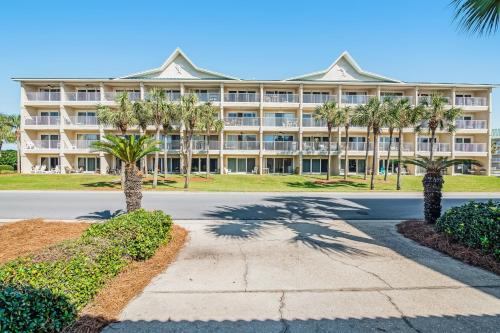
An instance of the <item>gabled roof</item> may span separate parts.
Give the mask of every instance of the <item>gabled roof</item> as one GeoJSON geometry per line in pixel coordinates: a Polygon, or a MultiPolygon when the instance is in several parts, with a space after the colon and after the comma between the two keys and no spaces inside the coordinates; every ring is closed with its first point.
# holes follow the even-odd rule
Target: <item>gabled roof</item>
{"type": "Polygon", "coordinates": [[[361,81],[372,82],[376,81],[385,82],[392,82],[399,83],[400,81],[362,70],[360,66],[356,62],[346,50],[325,70],[320,71],[284,80],[287,81],[331,81],[361,81]]]}
{"type": "Polygon", "coordinates": [[[170,55],[160,67],[118,78],[119,79],[139,79],[143,78],[148,79],[219,79],[240,80],[237,78],[228,76],[223,74],[197,67],[186,55],[180,48],[176,48],[174,52],[170,55]]]}

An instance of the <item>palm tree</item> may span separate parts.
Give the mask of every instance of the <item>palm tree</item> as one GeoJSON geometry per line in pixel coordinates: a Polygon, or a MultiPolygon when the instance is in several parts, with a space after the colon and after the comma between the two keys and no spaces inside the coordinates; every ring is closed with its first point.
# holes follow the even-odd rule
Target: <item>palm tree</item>
{"type": "Polygon", "coordinates": [[[343,124],[345,132],[345,144],[344,165],[344,180],[348,179],[347,178],[348,170],[348,156],[349,146],[348,148],[349,142],[349,129],[351,125],[352,119],[352,112],[353,110],[349,107],[342,107],[344,108],[340,109],[339,118],[340,123],[343,124]]]}
{"type": "Polygon", "coordinates": [[[219,114],[219,110],[215,107],[209,102],[201,106],[200,123],[199,121],[198,128],[199,130],[205,133],[206,165],[206,178],[208,181],[209,175],[210,161],[209,157],[210,139],[210,135],[213,131],[215,133],[220,133],[224,127],[224,122],[220,119],[219,114]]]}
{"type": "Polygon", "coordinates": [[[0,115],[0,157],[3,144],[6,143],[14,142],[15,138],[14,135],[10,121],[9,116],[1,114],[0,115]]]}
{"type": "Polygon", "coordinates": [[[379,149],[379,136],[381,132],[382,127],[386,126],[388,115],[386,104],[381,102],[378,98],[371,98],[367,104],[368,109],[371,115],[371,124],[373,132],[373,150],[372,167],[372,171],[370,183],[370,190],[373,190],[375,187],[374,182],[376,171],[378,167],[377,165],[379,149]]]}
{"type": "Polygon", "coordinates": [[[21,116],[19,115],[11,115],[9,116],[8,117],[8,121],[10,126],[12,130],[14,142],[16,143],[17,157],[17,164],[16,162],[17,172],[20,173],[21,171],[21,116]]]}
{"type": "MultiPolygon", "coordinates": [[[[384,175],[384,181],[387,181],[388,171],[388,165],[390,162],[392,144],[395,128],[396,130],[400,109],[410,104],[407,99],[400,99],[396,101],[389,98],[384,101],[386,108],[385,126],[388,126],[389,139],[387,156],[384,175]]],[[[401,147],[401,138],[399,138],[399,147],[401,147]]]]}
{"type": "Polygon", "coordinates": [[[142,175],[140,171],[136,166],[136,162],[148,154],[158,150],[157,143],[153,138],[145,135],[138,138],[134,136],[123,137],[114,135],[106,135],[102,141],[92,143],[92,148],[96,151],[108,153],[120,159],[124,167],[124,186],[123,188],[126,200],[127,213],[141,208],[142,192],[142,175]]]}
{"type": "MultiPolygon", "coordinates": [[[[144,135],[147,131],[148,126],[152,120],[151,109],[147,103],[147,101],[135,101],[132,106],[133,114],[138,127],[140,131],[140,135],[144,135]]],[[[143,173],[147,175],[147,155],[140,160],[140,168],[143,173]]]]}
{"type": "Polygon", "coordinates": [[[480,35],[488,35],[496,32],[497,31],[500,18],[500,0],[452,0],[451,4],[455,9],[454,21],[458,21],[459,26],[466,31],[480,35]]]}
{"type": "Polygon", "coordinates": [[[334,101],[325,101],[324,104],[316,107],[313,115],[316,120],[321,120],[325,122],[327,127],[328,133],[328,151],[327,174],[327,180],[330,180],[331,166],[331,135],[333,127],[339,127],[340,125],[339,109],[337,103],[334,101]]]}
{"type": "MultiPolygon", "coordinates": [[[[427,123],[428,130],[431,136],[430,141],[430,160],[432,160],[434,155],[434,142],[436,135],[436,131],[438,128],[442,130],[446,128],[447,132],[451,133],[455,131],[455,120],[461,115],[462,111],[461,109],[452,107],[448,108],[445,107],[449,100],[440,93],[433,93],[429,98],[423,101],[422,106],[422,120],[427,123]]],[[[417,131],[420,131],[423,125],[417,126],[417,131]]]]}
{"type": "Polygon", "coordinates": [[[356,110],[354,114],[352,123],[357,126],[366,127],[367,131],[366,137],[365,158],[365,165],[364,180],[368,179],[367,178],[368,172],[368,159],[370,139],[370,134],[372,126],[373,120],[371,112],[367,105],[359,105],[356,110]]]}
{"type": "Polygon", "coordinates": [[[446,157],[438,157],[435,161],[428,157],[419,156],[419,158],[406,160],[405,163],[411,164],[425,169],[426,171],[425,175],[422,181],[424,192],[424,215],[427,223],[434,224],[441,214],[441,208],[442,188],[444,181],[442,174],[447,168],[457,164],[468,163],[475,165],[480,166],[480,163],[474,160],[467,160],[449,159],[446,157]]]}

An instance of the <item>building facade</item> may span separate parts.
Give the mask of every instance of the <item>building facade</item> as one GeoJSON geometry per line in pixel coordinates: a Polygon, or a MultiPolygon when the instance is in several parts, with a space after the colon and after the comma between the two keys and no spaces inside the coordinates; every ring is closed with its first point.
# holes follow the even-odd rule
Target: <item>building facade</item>
{"type": "MultiPolygon", "coordinates": [[[[286,173],[313,174],[326,173],[328,157],[332,162],[332,174],[342,174],[346,169],[349,174],[362,173],[372,165],[372,154],[370,149],[368,165],[365,166],[366,128],[351,127],[349,142],[345,143],[344,129],[335,129],[332,139],[332,155],[327,154],[327,129],[325,123],[313,119],[314,108],[329,100],[334,100],[341,106],[357,106],[365,103],[372,97],[399,99],[404,98],[415,104],[427,99],[434,92],[439,92],[448,99],[448,106],[462,108],[464,114],[456,123],[456,133],[438,132],[434,147],[436,156],[479,160],[484,167],[478,168],[463,164],[448,170],[448,174],[490,174],[491,156],[490,128],[492,107],[492,85],[423,83],[410,83],[389,78],[362,70],[346,51],[325,70],[285,80],[243,80],[197,67],[181,50],[177,50],[158,68],[118,78],[74,79],[60,78],[15,78],[21,85],[22,173],[55,172],[109,173],[118,169],[118,161],[105,154],[91,151],[90,144],[109,133],[118,133],[115,129],[99,124],[96,117],[97,105],[116,107],[115,98],[119,93],[126,92],[131,100],[145,99],[152,87],[163,87],[172,101],[179,101],[182,94],[195,93],[201,102],[209,101],[219,108],[225,126],[222,133],[211,136],[209,147],[206,147],[204,135],[200,133],[194,140],[193,171],[205,171],[207,166],[211,172],[225,173],[281,174],[286,173]],[[346,167],[342,160],[347,148],[350,156],[346,167]],[[210,155],[208,164],[206,158],[207,149],[210,155]]],[[[387,169],[394,173],[398,167],[395,157],[400,144],[405,158],[429,154],[429,136],[425,131],[419,134],[409,128],[404,130],[402,142],[393,139],[391,161],[386,158],[389,140],[387,130],[380,136],[378,160],[374,172],[379,173],[387,169]]],[[[181,171],[180,145],[181,133],[175,129],[163,135],[165,159],[160,160],[161,170],[175,173],[181,171]]],[[[408,165],[402,167],[403,174],[417,174],[423,172],[408,165]]],[[[153,162],[151,155],[148,159],[148,168],[152,170],[153,162]]],[[[138,134],[140,129],[132,128],[129,134],[138,134]]]]}
{"type": "Polygon", "coordinates": [[[492,129],[491,134],[491,155],[492,153],[491,162],[491,174],[493,175],[500,176],[500,128],[495,128],[497,129],[492,129]]]}

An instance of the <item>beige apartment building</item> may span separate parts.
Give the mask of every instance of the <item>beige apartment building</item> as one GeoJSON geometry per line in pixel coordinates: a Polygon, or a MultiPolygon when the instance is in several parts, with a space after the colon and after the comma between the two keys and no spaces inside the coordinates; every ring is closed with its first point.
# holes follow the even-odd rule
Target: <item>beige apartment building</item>
{"type": "MultiPolygon", "coordinates": [[[[207,167],[206,152],[210,154],[208,169],[215,173],[284,174],[288,173],[309,174],[325,173],[327,169],[327,129],[324,123],[313,118],[314,108],[326,101],[334,100],[341,106],[357,106],[365,103],[372,97],[399,99],[404,98],[414,104],[426,99],[434,92],[440,92],[447,98],[449,107],[460,107],[464,113],[456,123],[457,131],[452,134],[439,131],[434,147],[436,156],[479,160],[483,168],[472,167],[465,163],[448,170],[448,174],[490,174],[491,156],[490,130],[493,86],[488,84],[416,83],[405,82],[364,71],[347,52],[343,53],[325,70],[284,80],[243,80],[197,67],[181,50],[177,50],[158,68],[118,78],[15,78],[21,85],[22,149],[22,173],[109,173],[119,169],[119,161],[105,154],[91,151],[91,143],[116,130],[100,125],[95,117],[98,104],[116,106],[115,98],[118,93],[127,92],[131,100],[145,99],[152,87],[163,87],[172,101],[178,101],[183,94],[196,93],[201,102],[209,101],[219,108],[225,127],[221,134],[212,135],[209,148],[205,146],[205,136],[200,133],[194,143],[193,172],[205,171],[207,167]]],[[[335,129],[332,141],[332,174],[342,174],[346,169],[349,174],[363,173],[367,166],[371,172],[372,152],[365,166],[366,128],[351,127],[349,142],[345,142],[344,129],[335,129]],[[348,165],[344,167],[343,158],[347,148],[349,156],[348,165]],[[341,144],[337,145],[339,136],[341,144]]],[[[391,161],[386,160],[389,139],[386,129],[381,135],[379,145],[380,155],[375,172],[379,173],[388,168],[390,173],[398,169],[396,158],[398,144],[402,146],[404,158],[429,154],[429,135],[424,131],[418,135],[410,128],[404,130],[402,142],[393,141],[391,161]]],[[[173,173],[181,171],[180,144],[180,132],[175,129],[163,136],[164,150],[161,154],[167,154],[167,171],[173,173]]],[[[402,166],[403,174],[418,174],[423,172],[410,166],[402,166]]],[[[153,169],[153,159],[151,155],[148,159],[148,168],[153,169]]],[[[132,128],[129,134],[139,134],[138,128],[132,128]]],[[[165,168],[163,157],[159,163],[163,173],[165,168]]]]}

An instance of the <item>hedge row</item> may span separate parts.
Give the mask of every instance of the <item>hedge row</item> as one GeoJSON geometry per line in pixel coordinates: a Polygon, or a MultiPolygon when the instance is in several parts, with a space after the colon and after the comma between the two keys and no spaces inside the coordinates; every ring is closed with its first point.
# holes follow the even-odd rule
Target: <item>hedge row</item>
{"type": "Polygon", "coordinates": [[[168,241],[172,223],[171,218],[160,211],[149,212],[140,210],[116,217],[103,224],[95,224],[85,231],[80,238],[50,247],[34,255],[19,258],[0,267],[0,332],[58,332],[72,323],[76,318],[78,311],[91,301],[107,280],[115,276],[132,260],[143,260],[151,257],[161,245],[168,241]]]}
{"type": "Polygon", "coordinates": [[[16,150],[2,150],[0,156],[0,165],[7,165],[12,166],[15,170],[17,163],[17,154],[16,150]]]}
{"type": "Polygon", "coordinates": [[[484,253],[493,254],[496,258],[500,260],[500,202],[490,201],[482,203],[472,201],[462,206],[454,207],[448,210],[437,220],[436,227],[437,230],[446,234],[457,241],[471,247],[481,249],[484,253]]]}
{"type": "Polygon", "coordinates": [[[0,165],[0,171],[14,171],[14,167],[10,165],[0,165]]]}

